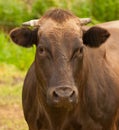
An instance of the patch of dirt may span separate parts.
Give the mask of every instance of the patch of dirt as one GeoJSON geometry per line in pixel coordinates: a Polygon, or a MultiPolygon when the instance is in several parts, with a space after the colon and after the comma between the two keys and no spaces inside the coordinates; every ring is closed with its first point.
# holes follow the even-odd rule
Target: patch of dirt
{"type": "Polygon", "coordinates": [[[23,130],[27,130],[27,125],[24,119],[24,118],[21,106],[17,105],[18,104],[14,104],[9,106],[5,105],[0,106],[0,130],[17,130],[15,129],[23,130]]]}
{"type": "Polygon", "coordinates": [[[12,117],[17,118],[23,118],[23,114],[21,109],[19,108],[21,107],[16,104],[12,105],[14,106],[5,106],[7,105],[0,106],[0,116],[1,114],[0,118],[2,117],[14,118],[12,117]],[[9,116],[10,117],[8,117],[8,116],[9,116]]]}
{"type": "Polygon", "coordinates": [[[13,76],[12,79],[12,83],[11,84],[12,86],[16,85],[20,83],[23,83],[24,79],[25,78],[18,76],[20,77],[16,76],[13,76]]]}
{"type": "Polygon", "coordinates": [[[1,80],[0,78],[0,84],[2,85],[3,84],[7,84],[7,81],[1,80]]]}

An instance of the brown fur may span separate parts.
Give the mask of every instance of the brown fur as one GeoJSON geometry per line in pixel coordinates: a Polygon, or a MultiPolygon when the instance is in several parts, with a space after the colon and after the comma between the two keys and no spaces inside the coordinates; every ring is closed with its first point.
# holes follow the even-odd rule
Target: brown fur
{"type": "Polygon", "coordinates": [[[72,13],[65,10],[59,9],[53,9],[51,10],[50,10],[47,12],[46,13],[43,17],[43,18],[48,19],[50,18],[51,19],[55,21],[56,22],[61,24],[67,20],[68,20],[72,18],[76,18],[76,16],[72,14],[72,13]]]}
{"type": "MultiPolygon", "coordinates": [[[[115,23],[108,23],[104,30],[102,27],[104,24],[99,25],[101,28],[92,28],[84,34],[82,34],[83,31],[79,21],[71,16],[69,13],[58,9],[59,10],[49,12],[41,19],[39,28],[35,37],[37,37],[36,46],[37,47],[35,59],[28,72],[25,79],[24,83],[22,99],[23,101],[23,105],[24,115],[29,127],[29,130],[118,130],[117,125],[118,127],[119,90],[119,49],[118,37],[119,29],[113,28],[108,28],[115,23]],[[78,90],[78,104],[72,104],[65,102],[59,104],[55,104],[48,96],[48,91],[53,88],[54,89],[60,86],[68,86],[73,89],[74,88],[78,90]],[[111,34],[109,37],[107,41],[107,34],[111,34]],[[103,33],[103,37],[101,37],[103,33]],[[94,45],[93,40],[95,43],[94,45]]],[[[17,39],[21,41],[22,38],[22,42],[15,41],[16,37],[11,37],[13,41],[22,46],[27,46],[25,41],[24,45],[24,36],[21,30],[19,33],[19,28],[11,32],[11,36],[18,33],[17,39]]],[[[36,34],[31,31],[32,34],[36,34]]]]}

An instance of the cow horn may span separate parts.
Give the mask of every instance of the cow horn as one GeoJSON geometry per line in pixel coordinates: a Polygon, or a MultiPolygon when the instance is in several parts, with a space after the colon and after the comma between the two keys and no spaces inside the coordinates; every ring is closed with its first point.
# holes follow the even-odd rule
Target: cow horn
{"type": "Polygon", "coordinates": [[[32,20],[22,23],[23,26],[38,26],[39,24],[38,23],[39,19],[34,19],[36,20],[32,20]]]}
{"type": "Polygon", "coordinates": [[[80,18],[80,21],[82,25],[85,25],[91,22],[91,18],[80,18]]]}

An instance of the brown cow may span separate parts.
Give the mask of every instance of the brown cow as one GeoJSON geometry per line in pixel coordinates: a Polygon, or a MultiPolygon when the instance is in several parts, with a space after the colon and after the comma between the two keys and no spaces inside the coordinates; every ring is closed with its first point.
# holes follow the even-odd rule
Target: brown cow
{"type": "MultiPolygon", "coordinates": [[[[83,30],[83,25],[89,22],[89,19],[80,19],[69,12],[64,10],[59,9],[55,9],[49,11],[42,17],[38,20],[33,20],[29,22],[24,23],[23,25],[31,25],[36,27],[33,30],[27,27],[23,27],[17,28],[11,31],[10,36],[13,41],[17,44],[26,47],[31,47],[34,43],[36,46],[36,52],[35,59],[29,70],[25,79],[23,90],[23,105],[24,115],[29,127],[29,130],[116,130],[116,123],[118,123],[117,116],[119,105],[119,35],[119,28],[116,26],[112,26],[116,22],[113,22],[96,26],[84,31],[83,30]]],[[[119,25],[119,21],[117,21],[115,25],[119,25]]]]}

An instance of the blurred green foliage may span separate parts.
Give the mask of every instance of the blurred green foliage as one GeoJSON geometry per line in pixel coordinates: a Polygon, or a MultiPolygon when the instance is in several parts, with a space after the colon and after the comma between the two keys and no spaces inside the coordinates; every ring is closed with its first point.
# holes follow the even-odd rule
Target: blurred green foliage
{"type": "Polygon", "coordinates": [[[29,19],[29,15],[28,10],[26,5],[23,1],[17,0],[11,0],[3,1],[5,0],[0,0],[0,26],[4,26],[2,27],[6,26],[10,27],[14,26],[18,26],[19,25],[24,21],[28,19],[29,19]]]}
{"type": "Polygon", "coordinates": [[[119,19],[119,0],[90,0],[91,6],[90,10],[91,8],[91,15],[96,19],[101,22],[114,20],[119,19]]]}
{"type": "Polygon", "coordinates": [[[89,17],[90,15],[90,11],[89,4],[90,4],[88,0],[87,1],[85,0],[36,0],[36,2],[34,2],[32,7],[33,15],[36,19],[37,16],[37,18],[41,16],[45,12],[49,9],[52,8],[58,8],[67,9],[73,12],[78,16],[83,17],[87,17],[85,16],[89,17]]]}
{"type": "Polygon", "coordinates": [[[28,68],[32,62],[34,58],[35,52],[35,47],[30,48],[26,49],[22,47],[20,47],[12,43],[8,37],[8,35],[2,32],[0,32],[0,62],[2,62],[8,64],[13,64],[18,68],[21,70],[24,70],[28,68]]]}
{"type": "Polygon", "coordinates": [[[99,0],[7,0],[6,2],[2,0],[0,0],[0,25],[3,27],[7,27],[5,26],[11,27],[12,25],[12,27],[21,25],[21,23],[30,19],[37,18],[41,17],[48,9],[53,8],[60,8],[67,9],[71,11],[75,14],[80,17],[91,17],[95,20],[102,21],[107,21],[112,20],[119,19],[119,0],[103,0],[105,1],[99,0]]]}
{"type": "Polygon", "coordinates": [[[35,1],[32,6],[32,15],[34,18],[38,18],[42,16],[40,15],[43,15],[44,12],[51,7],[56,7],[57,5],[56,6],[56,1],[52,0],[43,0],[45,1],[41,0],[35,0],[35,1]]]}

